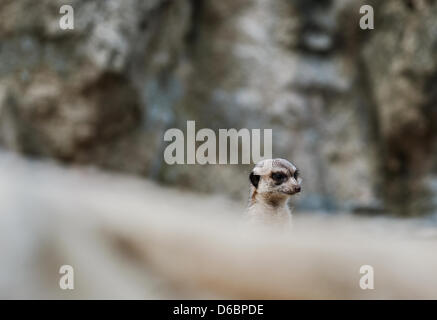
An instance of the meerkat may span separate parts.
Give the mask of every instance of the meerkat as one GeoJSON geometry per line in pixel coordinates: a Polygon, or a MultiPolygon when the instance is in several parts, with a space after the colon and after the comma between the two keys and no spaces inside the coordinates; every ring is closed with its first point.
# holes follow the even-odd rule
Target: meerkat
{"type": "Polygon", "coordinates": [[[300,178],[298,169],[291,163],[284,159],[276,158],[278,159],[268,159],[258,162],[251,172],[249,177],[250,183],[250,195],[246,213],[248,220],[253,223],[259,223],[269,225],[278,225],[286,227],[291,226],[291,212],[288,206],[288,201],[291,196],[297,193],[301,192],[301,187],[302,179],[300,178]]]}

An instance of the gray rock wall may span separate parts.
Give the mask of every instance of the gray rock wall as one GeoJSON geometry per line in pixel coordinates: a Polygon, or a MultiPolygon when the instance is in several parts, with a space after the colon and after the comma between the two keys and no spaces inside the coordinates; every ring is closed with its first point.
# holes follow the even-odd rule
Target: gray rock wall
{"type": "Polygon", "coordinates": [[[400,214],[418,214],[431,211],[437,195],[435,174],[437,170],[435,129],[437,89],[437,1],[366,1],[326,0],[322,1],[286,0],[271,1],[255,0],[187,0],[61,1],[2,0],[0,8],[0,139],[3,146],[26,154],[55,158],[68,163],[91,163],[107,168],[126,171],[154,178],[168,184],[181,185],[201,191],[226,193],[238,198],[246,197],[248,166],[192,165],[167,166],[163,161],[163,133],[167,128],[178,127],[185,131],[186,120],[196,120],[197,128],[273,128],[273,152],[275,157],[289,158],[298,165],[304,178],[304,192],[297,201],[296,206],[307,209],[377,211],[383,209],[400,214]],[[65,32],[59,28],[59,6],[63,2],[75,8],[75,30],[65,32]],[[367,2],[375,7],[375,30],[359,30],[359,6],[367,2]]]}

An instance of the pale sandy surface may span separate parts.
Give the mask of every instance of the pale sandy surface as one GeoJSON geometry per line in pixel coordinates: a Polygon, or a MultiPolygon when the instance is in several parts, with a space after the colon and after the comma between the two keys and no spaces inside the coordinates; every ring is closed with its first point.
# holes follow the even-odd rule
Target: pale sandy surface
{"type": "Polygon", "coordinates": [[[52,162],[29,161],[10,153],[0,152],[0,298],[153,298],[333,298],[437,298],[437,227],[431,221],[354,217],[348,214],[329,215],[304,213],[295,213],[293,230],[286,234],[271,230],[250,228],[240,220],[244,205],[218,196],[207,196],[163,187],[141,178],[106,173],[90,168],[64,168],[52,162]],[[75,290],[64,291],[59,288],[59,267],[65,263],[74,267],[75,290]],[[373,265],[375,272],[375,290],[363,290],[359,288],[360,265],[373,265]]]}

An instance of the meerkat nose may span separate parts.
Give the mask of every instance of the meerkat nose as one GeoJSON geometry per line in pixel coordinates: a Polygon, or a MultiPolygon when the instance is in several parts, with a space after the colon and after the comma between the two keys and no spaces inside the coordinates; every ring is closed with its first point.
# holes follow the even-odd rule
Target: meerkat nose
{"type": "Polygon", "coordinates": [[[301,187],[300,186],[296,186],[298,187],[295,187],[295,192],[297,192],[297,193],[301,191],[301,187]]]}

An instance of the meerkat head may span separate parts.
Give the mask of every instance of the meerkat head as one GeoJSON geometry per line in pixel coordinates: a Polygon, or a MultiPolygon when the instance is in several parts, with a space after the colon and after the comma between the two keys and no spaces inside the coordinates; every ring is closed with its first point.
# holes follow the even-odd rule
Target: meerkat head
{"type": "Polygon", "coordinates": [[[249,178],[252,185],[251,192],[252,199],[259,196],[270,202],[275,203],[282,200],[287,200],[292,195],[301,192],[301,185],[302,179],[300,178],[298,169],[291,163],[284,159],[276,158],[278,159],[268,159],[258,162],[250,174],[249,178]]]}

